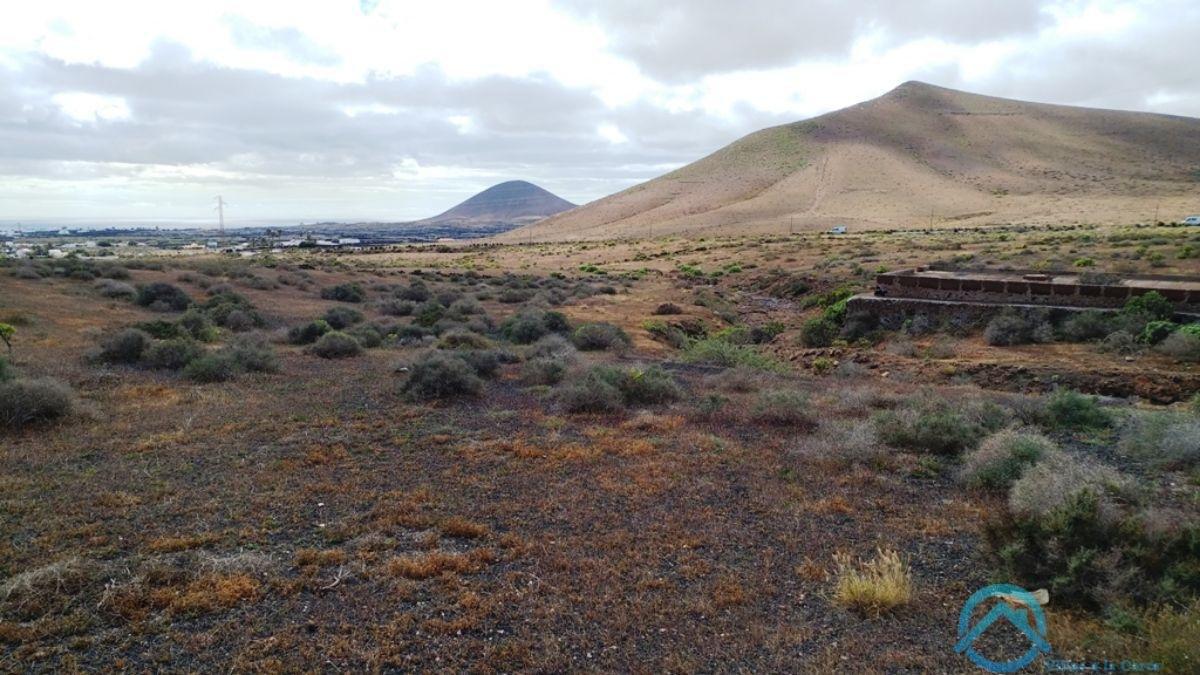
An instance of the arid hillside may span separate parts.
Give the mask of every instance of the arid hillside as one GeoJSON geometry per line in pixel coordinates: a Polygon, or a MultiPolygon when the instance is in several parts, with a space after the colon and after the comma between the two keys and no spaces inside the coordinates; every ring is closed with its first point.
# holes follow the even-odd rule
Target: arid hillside
{"type": "Polygon", "coordinates": [[[676,233],[705,234],[768,233],[846,225],[852,228],[951,226],[1009,223],[1051,224],[1140,222],[1177,219],[1200,211],[1200,119],[1029,103],[962,92],[910,81],[879,98],[812,119],[758,131],[698,161],[643,184],[502,236],[510,240],[560,240],[655,236],[676,233]]]}

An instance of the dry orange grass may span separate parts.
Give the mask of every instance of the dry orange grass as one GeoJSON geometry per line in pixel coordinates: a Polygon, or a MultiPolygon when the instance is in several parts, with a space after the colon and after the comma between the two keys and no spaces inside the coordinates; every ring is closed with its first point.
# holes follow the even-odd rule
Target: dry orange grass
{"type": "Polygon", "coordinates": [[[388,563],[388,573],[392,576],[415,580],[422,580],[448,573],[464,573],[469,571],[472,566],[471,558],[467,554],[439,551],[432,551],[427,553],[411,555],[395,558],[388,563]]]}

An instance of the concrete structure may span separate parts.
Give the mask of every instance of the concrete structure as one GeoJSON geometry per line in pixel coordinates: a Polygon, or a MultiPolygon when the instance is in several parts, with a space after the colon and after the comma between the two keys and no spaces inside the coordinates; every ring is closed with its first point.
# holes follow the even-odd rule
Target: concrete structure
{"type": "Polygon", "coordinates": [[[884,273],[877,276],[876,296],[929,300],[1090,308],[1119,309],[1131,298],[1154,291],[1174,303],[1180,312],[1200,314],[1200,277],[1156,275],[1117,276],[1088,279],[1072,272],[1049,272],[1029,270],[979,270],[945,271],[917,268],[912,270],[884,273]]]}

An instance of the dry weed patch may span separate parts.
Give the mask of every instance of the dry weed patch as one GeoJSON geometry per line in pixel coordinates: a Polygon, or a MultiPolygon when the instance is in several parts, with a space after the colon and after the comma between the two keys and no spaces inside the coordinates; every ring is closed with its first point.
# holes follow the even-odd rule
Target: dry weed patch
{"type": "Polygon", "coordinates": [[[908,565],[896,551],[879,549],[875,558],[868,561],[856,561],[847,554],[841,553],[833,556],[837,567],[834,597],[838,603],[858,611],[877,614],[909,604],[913,595],[913,583],[908,565]]]}

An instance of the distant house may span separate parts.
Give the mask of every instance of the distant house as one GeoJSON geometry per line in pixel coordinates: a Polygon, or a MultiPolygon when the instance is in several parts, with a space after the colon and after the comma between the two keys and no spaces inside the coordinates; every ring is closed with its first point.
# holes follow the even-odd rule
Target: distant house
{"type": "Polygon", "coordinates": [[[1193,215],[1185,218],[1182,222],[1185,225],[1200,225],[1200,215],[1193,215]]]}
{"type": "Polygon", "coordinates": [[[830,234],[845,234],[847,231],[847,227],[843,225],[839,225],[834,227],[829,230],[830,234]]]}

